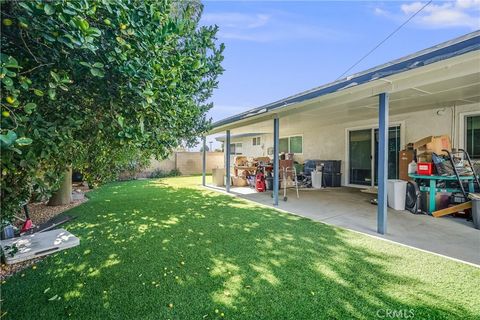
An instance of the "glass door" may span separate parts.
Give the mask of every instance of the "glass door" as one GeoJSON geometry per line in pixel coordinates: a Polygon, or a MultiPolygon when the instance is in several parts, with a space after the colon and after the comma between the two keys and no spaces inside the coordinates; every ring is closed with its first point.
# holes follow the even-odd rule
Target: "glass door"
{"type": "Polygon", "coordinates": [[[465,122],[466,122],[465,129],[465,140],[466,150],[469,154],[470,158],[475,159],[480,159],[480,115],[476,115],[474,116],[470,116],[466,117],[465,122]]]}
{"type": "Polygon", "coordinates": [[[359,185],[371,185],[372,167],[371,163],[372,159],[372,129],[367,129],[365,130],[361,130],[349,131],[349,183],[359,185]]]}
{"type": "MultiPolygon", "coordinates": [[[[377,185],[378,178],[378,129],[368,129],[349,131],[349,184],[372,186],[377,185]],[[372,171],[373,173],[373,181],[372,178],[372,171]]],[[[398,179],[398,156],[400,149],[400,126],[394,126],[389,128],[388,141],[388,179],[398,179]]]]}
{"type": "MultiPolygon", "coordinates": [[[[399,173],[399,161],[398,157],[400,149],[400,126],[389,127],[387,147],[388,149],[388,179],[398,179],[399,173]]],[[[379,140],[378,129],[375,129],[374,133],[375,137],[374,163],[375,179],[375,185],[379,184],[378,183],[378,156],[379,140]]]]}

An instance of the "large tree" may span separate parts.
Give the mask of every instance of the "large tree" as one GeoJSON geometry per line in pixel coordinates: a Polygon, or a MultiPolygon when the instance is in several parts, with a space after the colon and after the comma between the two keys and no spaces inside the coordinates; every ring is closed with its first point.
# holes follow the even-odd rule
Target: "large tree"
{"type": "Polygon", "coordinates": [[[2,30],[1,35],[0,74],[2,89],[0,100],[2,109],[1,130],[2,171],[1,176],[2,218],[9,219],[20,203],[33,195],[45,195],[55,190],[66,169],[71,166],[81,170],[90,183],[98,183],[114,178],[122,168],[136,162],[143,162],[151,156],[164,157],[175,147],[182,143],[190,144],[207,129],[209,122],[205,113],[212,107],[208,100],[217,84],[217,77],[223,70],[221,66],[223,46],[216,43],[217,26],[199,26],[202,8],[198,1],[172,0],[68,0],[56,1],[1,1],[2,30]]]}

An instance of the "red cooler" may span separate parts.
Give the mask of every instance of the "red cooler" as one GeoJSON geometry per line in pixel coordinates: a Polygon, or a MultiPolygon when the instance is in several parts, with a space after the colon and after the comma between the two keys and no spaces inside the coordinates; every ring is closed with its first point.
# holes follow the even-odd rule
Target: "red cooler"
{"type": "Polygon", "coordinates": [[[421,162],[420,161],[417,165],[417,174],[422,175],[432,175],[433,173],[433,163],[421,162]]]}

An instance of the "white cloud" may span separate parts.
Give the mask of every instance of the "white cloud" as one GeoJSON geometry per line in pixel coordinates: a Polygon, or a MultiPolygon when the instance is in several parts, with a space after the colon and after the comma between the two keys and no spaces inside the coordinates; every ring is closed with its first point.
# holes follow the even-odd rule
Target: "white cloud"
{"type": "MultiPolygon", "coordinates": [[[[422,10],[412,21],[417,24],[426,27],[434,28],[465,27],[474,30],[480,28],[480,0],[458,0],[445,2],[439,4],[431,3],[422,10]]],[[[420,10],[427,2],[418,2],[405,3],[400,6],[400,14],[391,13],[382,8],[376,7],[373,12],[377,15],[382,15],[397,19],[404,19],[420,10]]]]}
{"type": "Polygon", "coordinates": [[[217,36],[222,39],[228,39],[257,42],[266,42],[301,39],[314,39],[318,40],[335,39],[343,38],[347,35],[342,34],[338,31],[332,29],[319,27],[315,25],[305,23],[298,20],[300,18],[284,12],[260,13],[252,13],[252,14],[232,12],[221,12],[217,13],[206,13],[202,18],[202,22],[206,24],[217,24],[220,28],[217,36]]]}
{"type": "Polygon", "coordinates": [[[387,16],[389,14],[388,11],[385,10],[379,7],[375,7],[374,10],[375,15],[382,16],[387,16]]]}
{"type": "Polygon", "coordinates": [[[252,29],[261,27],[265,25],[270,21],[271,15],[265,14],[247,14],[231,12],[223,12],[221,13],[207,13],[202,16],[202,20],[206,23],[209,23],[221,25],[222,27],[231,28],[252,29]]]}

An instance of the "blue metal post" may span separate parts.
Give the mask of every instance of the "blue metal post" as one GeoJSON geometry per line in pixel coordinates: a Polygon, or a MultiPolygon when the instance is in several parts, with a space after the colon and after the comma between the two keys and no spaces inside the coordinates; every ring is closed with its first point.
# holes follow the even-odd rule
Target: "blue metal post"
{"type": "Polygon", "coordinates": [[[229,192],[230,192],[231,177],[230,172],[230,157],[231,153],[230,144],[230,130],[227,130],[226,133],[225,145],[226,155],[225,163],[226,175],[226,191],[229,192]]]}
{"type": "Polygon", "coordinates": [[[387,190],[388,168],[388,139],[389,117],[389,93],[381,93],[379,96],[379,137],[378,160],[378,191],[377,226],[377,232],[384,235],[387,231],[387,190]]]}
{"type": "Polygon", "coordinates": [[[273,203],[274,205],[278,205],[279,182],[279,120],[277,116],[275,119],[274,117],[274,122],[273,145],[274,143],[273,149],[274,157],[273,178],[274,176],[273,185],[273,203]]]}
{"type": "Polygon", "coordinates": [[[203,144],[202,161],[202,185],[205,186],[206,184],[206,136],[203,136],[202,140],[203,144]]]}

